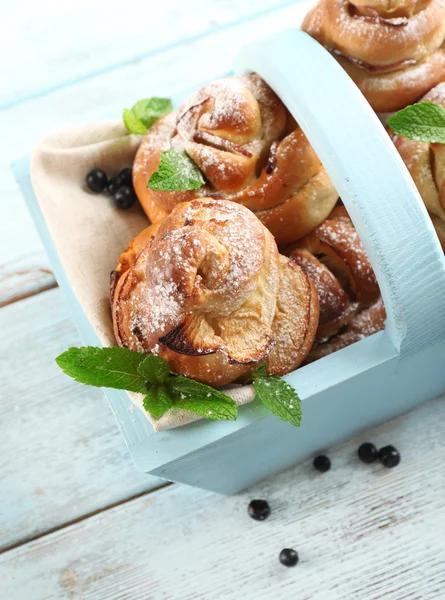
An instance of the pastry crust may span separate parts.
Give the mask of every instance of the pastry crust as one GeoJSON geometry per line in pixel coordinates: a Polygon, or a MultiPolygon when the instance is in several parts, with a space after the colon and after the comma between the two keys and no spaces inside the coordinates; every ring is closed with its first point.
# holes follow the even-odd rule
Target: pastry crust
{"type": "Polygon", "coordinates": [[[376,302],[380,295],[379,288],[372,267],[355,229],[344,207],[337,207],[330,217],[310,234],[301,240],[290,249],[290,258],[304,269],[313,281],[318,293],[320,308],[319,324],[316,337],[317,341],[322,341],[338,333],[341,328],[352,321],[357,313],[376,302]]]}
{"type": "Polygon", "coordinates": [[[380,298],[373,305],[364,309],[358,313],[344,326],[339,334],[334,336],[323,342],[314,344],[304,364],[313,362],[336,351],[348,346],[384,329],[386,318],[386,314],[382,299],[380,298]]]}
{"type": "Polygon", "coordinates": [[[302,28],[329,50],[356,83],[376,112],[389,112],[398,110],[414,102],[434,86],[445,79],[445,0],[357,0],[353,3],[343,0],[320,0],[304,19],[302,28]]]}
{"type": "Polygon", "coordinates": [[[291,242],[309,233],[326,218],[337,201],[338,195],[320,161],[303,133],[279,99],[259,76],[254,74],[218,80],[204,87],[189,98],[178,111],[161,119],[149,130],[137,153],[133,169],[135,190],[145,211],[152,222],[164,219],[175,206],[182,202],[205,196],[231,200],[251,209],[272,233],[279,244],[291,242]],[[147,181],[158,168],[161,152],[171,148],[180,151],[185,150],[204,174],[207,184],[198,191],[170,192],[154,191],[147,188],[147,181]]]}
{"type": "Polygon", "coordinates": [[[173,371],[214,386],[220,386],[237,380],[265,363],[269,373],[284,374],[296,368],[304,359],[313,343],[318,323],[318,299],[314,285],[303,269],[288,258],[280,255],[272,235],[247,208],[228,201],[203,198],[179,204],[161,224],[153,225],[139,235],[120,257],[111,288],[112,317],[116,339],[119,345],[135,350],[156,354],[168,361],[173,371]]]}
{"type": "MultiPolygon", "coordinates": [[[[442,246],[445,251],[445,146],[441,144],[431,144],[410,140],[402,136],[396,135],[390,132],[393,142],[405,163],[416,185],[430,215],[442,246]]],[[[426,94],[421,100],[435,103],[445,108],[445,83],[441,83],[426,94]]]]}

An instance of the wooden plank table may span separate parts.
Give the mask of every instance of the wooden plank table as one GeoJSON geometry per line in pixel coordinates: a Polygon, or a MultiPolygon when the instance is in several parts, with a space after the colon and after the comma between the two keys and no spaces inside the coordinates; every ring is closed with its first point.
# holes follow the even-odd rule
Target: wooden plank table
{"type": "Polygon", "coordinates": [[[198,70],[202,81],[229,70],[240,45],[291,24],[295,11],[294,3],[269,0],[172,2],[166,6],[131,0],[110,15],[109,4],[101,0],[61,3],[45,0],[35,5],[17,0],[4,17],[3,56],[10,56],[14,47],[14,60],[1,66],[0,123],[4,142],[0,147],[0,379],[1,391],[0,448],[0,598],[9,600],[72,599],[195,599],[234,598],[332,600],[379,599],[404,600],[445,598],[445,517],[444,513],[445,451],[443,444],[444,399],[439,399],[328,452],[334,464],[330,472],[321,476],[306,462],[230,499],[181,486],[166,485],[135,470],[101,391],[81,387],[64,376],[53,363],[55,355],[80,341],[8,166],[12,160],[27,153],[38,137],[64,124],[119,116],[123,108],[144,95],[169,95],[189,87],[198,70]],[[366,438],[380,445],[394,443],[402,453],[402,464],[391,472],[378,465],[364,466],[356,458],[356,446],[366,438]],[[249,499],[264,496],[272,506],[272,516],[263,523],[254,522],[245,514],[249,499]],[[299,551],[301,560],[296,569],[284,569],[277,560],[280,549],[291,546],[299,551]]]}

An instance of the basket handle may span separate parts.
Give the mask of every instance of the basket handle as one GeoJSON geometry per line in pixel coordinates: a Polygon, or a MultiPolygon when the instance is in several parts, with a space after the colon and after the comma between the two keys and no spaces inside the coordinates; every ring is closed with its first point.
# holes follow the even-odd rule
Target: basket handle
{"type": "Polygon", "coordinates": [[[257,72],[279,96],[298,122],[319,156],[349,212],[373,266],[380,286],[387,313],[386,331],[397,350],[402,354],[411,354],[445,339],[445,260],[432,224],[412,179],[381,123],[357,87],[329,52],[304,32],[295,29],[285,31],[247,47],[242,51],[237,64],[239,72],[257,72]]]}

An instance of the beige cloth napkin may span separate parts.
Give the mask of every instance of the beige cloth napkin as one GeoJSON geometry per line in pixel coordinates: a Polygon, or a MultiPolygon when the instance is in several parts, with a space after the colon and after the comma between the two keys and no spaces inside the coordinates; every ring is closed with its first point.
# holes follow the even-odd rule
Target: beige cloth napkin
{"type": "MultiPolygon", "coordinates": [[[[85,175],[91,168],[102,168],[111,176],[118,173],[123,167],[131,166],[141,137],[128,134],[120,121],[87,124],[68,128],[50,134],[34,148],[31,163],[31,179],[37,199],[69,282],[92,327],[104,346],[115,345],[109,306],[109,274],[116,267],[119,254],[127,247],[130,240],[150,223],[139,205],[127,211],[120,211],[114,207],[110,197],[89,193],[85,187],[85,175]]],[[[130,398],[150,421],[156,432],[186,424],[198,418],[185,411],[172,409],[159,419],[151,418],[142,407],[142,395],[128,393],[130,398]]],[[[254,399],[252,386],[239,386],[226,391],[240,406],[254,399]]]]}

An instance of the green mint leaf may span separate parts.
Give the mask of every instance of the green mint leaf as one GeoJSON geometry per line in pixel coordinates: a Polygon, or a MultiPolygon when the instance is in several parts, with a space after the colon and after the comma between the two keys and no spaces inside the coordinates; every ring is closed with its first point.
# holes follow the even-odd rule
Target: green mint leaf
{"type": "Polygon", "coordinates": [[[161,384],[152,386],[149,390],[143,401],[144,409],[156,418],[160,418],[164,413],[170,409],[172,405],[172,401],[170,397],[169,392],[166,386],[161,384]]]}
{"type": "Polygon", "coordinates": [[[151,126],[161,117],[173,111],[173,105],[170,99],[166,98],[151,97],[153,98],[141,99],[130,109],[124,109],[123,114],[123,119],[126,129],[131,133],[144,135],[151,126]]]}
{"type": "Polygon", "coordinates": [[[205,182],[201,172],[195,164],[185,152],[179,152],[175,150],[168,150],[162,152],[159,166],[157,171],[152,174],[147,185],[148,188],[159,191],[183,191],[199,189],[205,182]]]}
{"type": "Polygon", "coordinates": [[[187,378],[183,376],[172,377],[169,381],[170,394],[173,400],[173,406],[193,413],[201,416],[207,419],[218,420],[236,420],[238,413],[238,408],[234,400],[228,396],[206,385],[187,378]]]}
{"type": "Polygon", "coordinates": [[[137,134],[139,135],[143,135],[147,132],[147,128],[141,121],[137,119],[133,112],[129,109],[124,109],[123,114],[123,121],[125,126],[129,133],[137,134]]]}
{"type": "Polygon", "coordinates": [[[147,356],[139,364],[137,370],[140,375],[146,379],[149,383],[154,385],[166,382],[170,375],[170,368],[168,362],[156,356],[147,356]]]}
{"type": "Polygon", "coordinates": [[[254,373],[253,378],[253,383],[256,394],[264,405],[274,414],[284,421],[288,422],[297,427],[301,425],[302,411],[300,398],[294,389],[280,377],[276,376],[266,376],[264,366],[254,373]]]}
{"type": "Polygon", "coordinates": [[[146,355],[123,348],[118,347],[108,348],[89,347],[72,347],[56,358],[56,363],[65,373],[77,381],[84,384],[99,387],[103,387],[126,390],[145,394],[147,390],[145,379],[138,371],[139,364],[145,359],[146,355]]]}
{"type": "Polygon", "coordinates": [[[401,110],[388,119],[387,123],[394,133],[401,135],[412,140],[429,143],[436,143],[445,144],[445,110],[442,106],[429,102],[421,102],[407,107],[401,110]]]}
{"type": "Polygon", "coordinates": [[[139,100],[131,109],[136,118],[141,121],[146,127],[148,129],[161,117],[173,111],[173,105],[171,100],[167,98],[151,97],[151,98],[139,100]]]}

